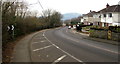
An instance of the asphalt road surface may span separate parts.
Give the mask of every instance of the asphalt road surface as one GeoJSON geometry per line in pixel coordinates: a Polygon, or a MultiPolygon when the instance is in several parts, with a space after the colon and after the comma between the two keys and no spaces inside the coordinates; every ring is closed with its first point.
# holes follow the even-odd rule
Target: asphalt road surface
{"type": "Polygon", "coordinates": [[[85,36],[78,34],[77,34],[73,32],[73,30],[67,28],[69,27],[62,27],[60,28],[47,30],[42,32],[37,33],[39,34],[34,35],[30,41],[30,56],[31,62],[52,62],[52,64],[58,63],[61,62],[79,62],[83,63],[90,62],[118,62],[118,46],[113,45],[100,42],[90,40],[85,38],[85,36]]]}

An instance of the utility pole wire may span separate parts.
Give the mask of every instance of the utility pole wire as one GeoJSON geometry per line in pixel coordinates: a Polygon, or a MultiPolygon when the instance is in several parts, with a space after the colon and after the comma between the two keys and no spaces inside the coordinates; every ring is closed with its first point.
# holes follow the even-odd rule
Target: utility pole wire
{"type": "Polygon", "coordinates": [[[40,1],[38,0],[38,2],[43,10],[44,10],[44,9],[40,1]]]}
{"type": "Polygon", "coordinates": [[[39,4],[37,3],[32,3],[34,4],[29,4],[29,6],[32,5],[39,4]]]}

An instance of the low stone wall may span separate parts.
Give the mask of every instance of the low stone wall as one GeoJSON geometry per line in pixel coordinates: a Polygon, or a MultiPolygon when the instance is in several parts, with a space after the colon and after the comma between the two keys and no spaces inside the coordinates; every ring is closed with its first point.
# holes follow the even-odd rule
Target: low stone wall
{"type": "MultiPolygon", "coordinates": [[[[106,30],[95,30],[91,29],[90,31],[90,35],[88,36],[93,37],[105,39],[108,39],[108,31],[106,30]]],[[[109,40],[120,41],[120,33],[111,32],[111,39],[109,40]]]]}
{"type": "Polygon", "coordinates": [[[112,38],[112,40],[119,41],[120,41],[120,33],[118,33],[112,32],[112,36],[111,34],[112,38]]]}

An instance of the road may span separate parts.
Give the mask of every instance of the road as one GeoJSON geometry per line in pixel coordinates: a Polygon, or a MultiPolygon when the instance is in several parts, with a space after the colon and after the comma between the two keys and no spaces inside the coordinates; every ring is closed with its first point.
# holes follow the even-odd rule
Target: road
{"type": "Polygon", "coordinates": [[[87,37],[73,32],[73,30],[69,29],[66,28],[68,27],[62,27],[60,28],[47,30],[42,32],[40,32],[35,35],[32,38],[29,42],[30,42],[30,56],[31,62],[52,62],[53,64],[61,62],[80,62],[84,64],[84,63],[89,62],[118,62],[118,46],[113,45],[104,43],[91,40],[84,38],[87,37]]]}

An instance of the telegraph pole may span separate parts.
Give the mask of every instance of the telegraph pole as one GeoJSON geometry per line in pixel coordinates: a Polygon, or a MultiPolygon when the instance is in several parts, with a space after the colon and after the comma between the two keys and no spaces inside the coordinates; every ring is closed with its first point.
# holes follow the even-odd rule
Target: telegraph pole
{"type": "Polygon", "coordinates": [[[0,63],[2,63],[2,0],[0,2],[0,63]]]}

